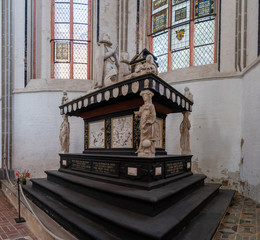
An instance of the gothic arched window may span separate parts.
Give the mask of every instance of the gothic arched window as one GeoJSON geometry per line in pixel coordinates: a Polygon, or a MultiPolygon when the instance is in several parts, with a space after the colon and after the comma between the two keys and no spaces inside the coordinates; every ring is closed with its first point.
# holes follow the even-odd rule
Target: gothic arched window
{"type": "Polygon", "coordinates": [[[164,72],[181,68],[210,64],[216,62],[216,23],[217,19],[216,10],[216,6],[217,0],[151,0],[151,24],[150,49],[154,55],[158,57],[159,68],[159,72],[164,72]]]}
{"type": "Polygon", "coordinates": [[[90,7],[91,0],[52,0],[52,8],[51,17],[52,21],[51,42],[52,59],[51,70],[51,78],[68,79],[90,79],[90,35],[91,5],[90,7]]]}

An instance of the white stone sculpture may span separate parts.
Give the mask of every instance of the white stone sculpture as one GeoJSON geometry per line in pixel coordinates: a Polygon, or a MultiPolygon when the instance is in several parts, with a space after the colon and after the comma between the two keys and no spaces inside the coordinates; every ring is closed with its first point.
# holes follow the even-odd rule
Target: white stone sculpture
{"type": "Polygon", "coordinates": [[[193,98],[193,94],[191,93],[189,88],[187,87],[185,87],[184,92],[185,90],[184,95],[185,97],[191,101],[194,102],[193,98]]]}
{"type": "Polygon", "coordinates": [[[154,62],[153,56],[150,54],[146,56],[146,60],[144,64],[138,64],[135,69],[135,72],[127,76],[127,79],[131,79],[130,78],[139,76],[147,74],[152,73],[156,75],[158,75],[158,70],[157,66],[154,62]]]}
{"type": "Polygon", "coordinates": [[[191,122],[190,124],[189,117],[190,113],[187,111],[186,111],[182,113],[183,115],[183,121],[181,122],[180,129],[180,133],[181,135],[180,140],[181,154],[183,155],[187,155],[191,154],[190,143],[190,136],[189,131],[191,127],[191,122]]]}
{"type": "Polygon", "coordinates": [[[117,52],[118,47],[117,46],[114,50],[112,47],[112,43],[110,41],[110,35],[107,33],[103,33],[101,39],[98,44],[96,51],[97,57],[98,55],[97,61],[95,67],[99,69],[100,70],[97,70],[96,76],[94,79],[94,88],[101,88],[105,86],[108,86],[116,82],[118,78],[118,69],[119,65],[118,61],[117,52]]]}
{"type": "Polygon", "coordinates": [[[131,74],[129,60],[129,56],[128,52],[121,52],[121,57],[119,69],[118,81],[122,81],[125,80],[127,75],[131,74]]]}
{"type": "Polygon", "coordinates": [[[63,91],[63,97],[62,95],[61,105],[63,105],[67,103],[68,101],[69,103],[68,95],[67,97],[67,92],[65,91],[63,91]]]}
{"type": "Polygon", "coordinates": [[[61,153],[67,154],[68,152],[69,154],[70,138],[70,125],[68,119],[68,115],[63,115],[63,121],[60,127],[60,134],[59,136],[61,148],[61,153]]]}
{"type": "Polygon", "coordinates": [[[135,112],[136,119],[140,119],[140,143],[139,147],[137,151],[138,155],[138,157],[154,157],[155,155],[156,130],[156,113],[155,108],[152,102],[152,98],[154,94],[149,90],[145,90],[140,93],[141,97],[142,96],[144,103],[145,104],[140,107],[139,111],[135,112]]]}

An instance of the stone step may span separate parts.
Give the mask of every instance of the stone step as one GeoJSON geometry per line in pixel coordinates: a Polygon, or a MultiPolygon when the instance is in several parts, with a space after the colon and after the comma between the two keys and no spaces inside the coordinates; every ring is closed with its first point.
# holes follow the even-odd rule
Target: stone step
{"type": "Polygon", "coordinates": [[[103,226],[96,223],[88,219],[64,205],[55,199],[43,193],[32,188],[32,187],[28,185],[22,187],[26,195],[34,202],[44,211],[68,231],[75,235],[78,239],[91,240],[119,240],[121,239],[116,237],[108,232],[106,230],[103,226]]]}
{"type": "Polygon", "coordinates": [[[138,213],[154,216],[167,208],[184,197],[184,196],[193,191],[200,186],[204,184],[205,175],[198,174],[187,177],[171,183],[160,188],[147,191],[148,190],[135,189],[123,186],[86,179],[76,176],[56,171],[47,171],[48,177],[48,181],[41,179],[32,179],[33,186],[39,188],[47,193],[50,191],[47,186],[50,181],[58,184],[64,187],[71,189],[76,192],[89,196],[102,201],[105,199],[106,202],[138,213]]]}
{"type": "MultiPolygon", "coordinates": [[[[155,181],[151,182],[144,182],[135,180],[125,179],[113,177],[108,177],[103,175],[99,175],[85,172],[77,171],[64,168],[59,168],[59,172],[67,173],[72,175],[90,179],[103,182],[110,183],[122,186],[124,186],[141,189],[146,190],[151,190],[168,184],[172,182],[174,182],[178,180],[192,175],[192,172],[187,172],[171,177],[164,179],[159,179],[155,181]]],[[[47,174],[52,172],[54,171],[45,171],[47,174]]]]}
{"type": "MultiPolygon", "coordinates": [[[[105,202],[102,202],[63,187],[56,183],[48,182],[48,191],[56,194],[56,200],[66,206],[65,208],[53,209],[49,209],[50,212],[56,211],[62,211],[62,214],[56,213],[70,218],[70,214],[65,212],[68,207],[76,212],[81,214],[92,221],[99,224],[121,238],[119,239],[136,239],[134,240],[153,239],[164,240],[169,239],[176,234],[195,216],[199,213],[199,212],[218,192],[220,184],[207,184],[200,187],[190,194],[184,197],[184,198],[156,216],[152,217],[135,213],[109,204],[105,202]]],[[[39,202],[44,205],[46,200],[38,199],[39,190],[31,187],[26,187],[25,192],[30,194],[36,204],[39,202]]]]}
{"type": "Polygon", "coordinates": [[[219,224],[225,213],[227,208],[232,200],[235,191],[231,190],[220,190],[219,194],[210,202],[206,205],[198,215],[191,221],[189,225],[185,227],[181,233],[176,237],[171,240],[189,240],[193,239],[206,240],[211,240],[214,235],[217,229],[219,224]]]}

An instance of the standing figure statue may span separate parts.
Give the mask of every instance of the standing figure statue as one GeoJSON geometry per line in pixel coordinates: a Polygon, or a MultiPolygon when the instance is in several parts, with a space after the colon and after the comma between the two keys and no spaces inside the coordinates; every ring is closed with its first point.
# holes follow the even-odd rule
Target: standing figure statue
{"type": "Polygon", "coordinates": [[[138,155],[138,157],[154,157],[155,155],[156,130],[155,128],[156,126],[156,113],[155,108],[152,102],[152,98],[154,95],[151,91],[147,90],[145,90],[140,93],[141,97],[142,96],[144,103],[145,104],[140,107],[139,111],[135,112],[136,119],[140,119],[140,142],[139,147],[137,151],[138,155]]]}
{"type": "Polygon", "coordinates": [[[118,47],[117,46],[114,50],[112,47],[112,43],[110,41],[110,35],[106,33],[103,33],[101,39],[98,44],[97,51],[97,57],[98,55],[97,63],[95,67],[99,69],[101,69],[100,70],[96,72],[96,76],[94,79],[94,88],[101,88],[105,86],[108,86],[116,82],[118,77],[118,72],[119,64],[118,60],[117,51],[118,47]]]}
{"type": "Polygon", "coordinates": [[[191,154],[190,143],[190,136],[189,131],[191,127],[191,122],[190,124],[189,117],[190,113],[187,111],[186,111],[182,113],[183,115],[183,120],[180,126],[180,131],[181,135],[180,140],[181,154],[186,155],[187,155],[191,154]]]}
{"type": "Polygon", "coordinates": [[[68,119],[68,115],[64,115],[63,117],[63,121],[60,127],[60,134],[59,136],[61,148],[61,153],[67,154],[68,152],[69,154],[70,138],[70,125],[68,119]]]}
{"type": "Polygon", "coordinates": [[[62,95],[61,105],[63,105],[67,103],[68,101],[69,103],[68,95],[67,97],[67,92],[65,91],[63,91],[63,97],[62,95]]]}

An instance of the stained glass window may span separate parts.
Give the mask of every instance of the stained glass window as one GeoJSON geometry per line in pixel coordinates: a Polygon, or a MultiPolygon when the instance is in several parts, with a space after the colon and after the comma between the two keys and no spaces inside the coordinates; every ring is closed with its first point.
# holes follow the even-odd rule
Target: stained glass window
{"type": "Polygon", "coordinates": [[[200,65],[211,64],[215,62],[215,35],[216,15],[215,10],[216,0],[170,0],[166,1],[152,0],[152,33],[151,37],[153,53],[158,57],[159,68],[159,72],[163,72],[191,66],[196,66],[200,65]]]}
{"type": "Polygon", "coordinates": [[[51,77],[56,78],[73,79],[88,79],[88,66],[90,46],[89,26],[88,22],[89,16],[90,4],[89,6],[90,0],[55,0],[54,2],[53,33],[51,43],[52,41],[53,60],[51,77]]]}

